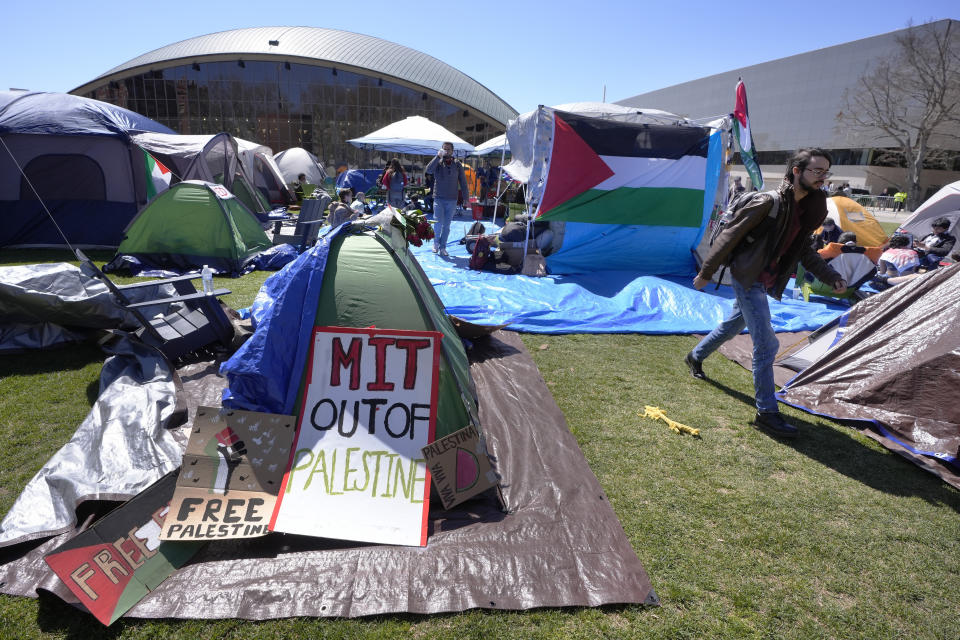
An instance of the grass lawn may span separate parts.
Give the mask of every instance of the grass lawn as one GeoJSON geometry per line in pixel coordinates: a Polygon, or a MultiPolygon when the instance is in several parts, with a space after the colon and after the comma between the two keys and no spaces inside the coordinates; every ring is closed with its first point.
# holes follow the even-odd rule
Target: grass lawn
{"type": "MultiPolygon", "coordinates": [[[[960,492],[845,426],[784,407],[785,414],[804,430],[795,443],[780,442],[748,426],[753,414],[751,374],[717,355],[705,364],[710,381],[694,381],[681,361],[696,339],[689,336],[600,335],[549,336],[526,334],[523,338],[609,499],[662,601],[662,607],[614,606],[595,609],[549,609],[524,612],[475,611],[437,616],[396,615],[353,620],[297,619],[261,622],[120,620],[108,629],[53,597],[37,600],[0,596],[0,638],[649,638],[955,638],[960,623],[960,492]],[[673,419],[702,430],[699,438],[672,433],[663,423],[637,417],[646,404],[660,406],[673,419]]],[[[26,482],[71,435],[94,399],[102,355],[95,347],[83,346],[0,359],[0,447],[8,453],[0,462],[0,514],[7,511],[26,482]]],[[[247,306],[266,274],[254,273],[237,280],[220,279],[216,284],[235,290],[228,302],[235,307],[247,306]]],[[[0,252],[0,265],[62,259],[60,254],[0,252]]]]}

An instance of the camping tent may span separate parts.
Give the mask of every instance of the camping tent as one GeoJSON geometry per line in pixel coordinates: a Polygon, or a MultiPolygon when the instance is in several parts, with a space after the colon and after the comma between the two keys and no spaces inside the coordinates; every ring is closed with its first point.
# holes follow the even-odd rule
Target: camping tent
{"type": "Polygon", "coordinates": [[[35,92],[0,92],[0,246],[62,246],[66,243],[57,225],[72,245],[86,247],[115,247],[120,243],[123,230],[147,199],[148,177],[145,154],[130,142],[131,134],[144,131],[173,134],[171,130],[138,114],[103,102],[66,94],[35,92]],[[56,222],[55,227],[43,207],[49,210],[56,222]]]}
{"type": "Polygon", "coordinates": [[[834,219],[843,231],[854,232],[857,236],[857,244],[861,246],[876,247],[883,246],[887,240],[887,235],[880,224],[871,213],[853,199],[842,196],[827,197],[828,216],[834,219]]]}
{"type": "Polygon", "coordinates": [[[271,243],[256,219],[240,201],[222,185],[201,181],[184,181],[175,185],[152,200],[132,221],[114,259],[103,270],[118,270],[130,261],[128,257],[134,257],[142,266],[180,271],[196,269],[206,265],[218,271],[231,274],[241,274],[246,263],[261,251],[271,247],[271,243]]]}
{"type": "Polygon", "coordinates": [[[690,275],[696,269],[692,252],[712,211],[722,166],[722,132],[705,127],[626,122],[585,116],[544,107],[511,121],[507,134],[514,160],[504,169],[514,178],[527,184],[527,199],[540,221],[550,221],[555,238],[546,261],[551,273],[577,273],[601,270],[629,270],[654,275],[690,275]]]}
{"type": "Polygon", "coordinates": [[[317,156],[300,147],[294,147],[280,152],[274,155],[274,159],[286,184],[294,183],[301,173],[306,175],[306,182],[310,184],[319,185],[323,184],[327,177],[326,171],[317,156]]]}
{"type": "Polygon", "coordinates": [[[439,402],[435,437],[440,438],[471,424],[479,427],[475,393],[464,348],[440,300],[399,231],[386,222],[386,232],[355,232],[347,223],[320,239],[319,243],[264,283],[251,310],[258,327],[253,335],[220,370],[229,379],[229,393],[224,399],[225,406],[290,415],[295,411],[313,326],[368,327],[438,331],[443,333],[438,394],[439,402]]]}
{"type": "Polygon", "coordinates": [[[931,233],[931,224],[934,219],[941,217],[947,218],[952,223],[948,231],[956,236],[960,217],[960,180],[942,188],[924,203],[906,220],[898,227],[898,232],[909,233],[918,239],[931,233]]]}
{"type": "Polygon", "coordinates": [[[240,160],[239,141],[228,133],[223,132],[215,135],[189,135],[139,134],[132,136],[134,142],[172,170],[175,181],[198,180],[222,184],[242,201],[245,206],[264,223],[271,206],[262,193],[254,187],[255,181],[251,171],[246,168],[240,160]]]}
{"type": "Polygon", "coordinates": [[[250,178],[254,187],[258,190],[271,208],[287,206],[296,201],[294,193],[287,185],[278,166],[274,160],[272,149],[258,143],[236,138],[242,166],[244,171],[250,178]]]}
{"type": "Polygon", "coordinates": [[[402,120],[391,124],[360,138],[351,139],[347,141],[359,148],[418,155],[435,155],[444,142],[452,142],[455,155],[464,156],[474,152],[474,147],[445,128],[421,116],[410,116],[402,120]]]}
{"type": "Polygon", "coordinates": [[[826,330],[822,336],[829,340],[831,335],[840,338],[784,387],[780,397],[784,402],[811,412],[836,418],[872,421],[882,437],[880,441],[898,450],[932,458],[951,467],[953,474],[960,473],[960,405],[956,401],[956,391],[960,386],[960,325],[955,321],[960,309],[960,263],[933,271],[859,302],[837,323],[837,329],[826,330]]]}

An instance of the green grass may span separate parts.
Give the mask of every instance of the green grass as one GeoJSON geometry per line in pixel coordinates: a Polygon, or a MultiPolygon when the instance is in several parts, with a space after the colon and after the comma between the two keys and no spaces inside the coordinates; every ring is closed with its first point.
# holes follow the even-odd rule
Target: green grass
{"type": "MultiPolygon", "coordinates": [[[[56,599],[0,598],[0,638],[547,638],[952,638],[960,626],[960,493],[848,427],[786,408],[785,413],[804,430],[793,444],[771,438],[752,428],[752,384],[749,372],[717,355],[705,362],[709,382],[692,380],[681,361],[696,339],[688,336],[596,335],[547,336],[527,334],[523,337],[663,602],[661,607],[617,606],[589,609],[548,609],[525,612],[474,611],[438,616],[395,615],[356,620],[297,619],[261,622],[120,620],[108,629],[56,599]],[[646,404],[659,406],[673,419],[702,430],[699,438],[672,433],[663,423],[637,417],[646,404]]],[[[0,513],[5,513],[27,480],[70,435],[92,403],[102,357],[96,349],[84,346],[0,360],[0,445],[7,454],[0,463],[0,513]]],[[[235,291],[232,306],[248,306],[265,274],[217,282],[235,291]]]]}

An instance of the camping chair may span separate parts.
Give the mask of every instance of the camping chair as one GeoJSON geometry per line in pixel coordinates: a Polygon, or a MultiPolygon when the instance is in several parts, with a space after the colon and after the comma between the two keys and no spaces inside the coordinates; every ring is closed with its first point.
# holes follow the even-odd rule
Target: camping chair
{"type": "Polygon", "coordinates": [[[217,297],[231,293],[229,289],[216,289],[210,294],[198,292],[191,281],[200,275],[187,275],[120,286],[113,283],[80,249],[74,249],[75,254],[81,263],[81,270],[105,283],[122,307],[131,313],[142,326],[134,333],[143,342],[158,349],[167,359],[173,362],[192,352],[217,342],[225,346],[230,343],[234,335],[234,328],[217,297]],[[154,287],[168,283],[173,286],[178,295],[158,298],[141,302],[132,302],[127,294],[146,287],[154,287]],[[143,309],[160,306],[169,307],[173,303],[178,303],[172,309],[151,318],[144,314],[143,309]]]}
{"type": "Polygon", "coordinates": [[[834,293],[832,285],[824,283],[817,278],[807,279],[802,265],[797,265],[796,281],[803,295],[804,301],[809,301],[810,295],[816,295],[854,302],[862,297],[857,293],[861,286],[872,278],[876,271],[876,266],[864,253],[843,253],[827,262],[832,268],[840,274],[847,283],[847,291],[843,294],[834,293]]]}

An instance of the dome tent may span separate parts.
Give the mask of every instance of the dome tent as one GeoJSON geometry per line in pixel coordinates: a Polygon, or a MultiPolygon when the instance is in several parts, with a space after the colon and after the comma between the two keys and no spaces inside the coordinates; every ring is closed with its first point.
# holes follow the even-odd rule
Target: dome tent
{"type": "Polygon", "coordinates": [[[131,136],[139,132],[174,133],[170,129],[134,112],[99,101],[67,94],[18,91],[0,91],[0,222],[0,247],[48,247],[72,245],[87,248],[114,248],[120,243],[123,230],[148,199],[148,172],[145,152],[131,144],[131,136]]]}
{"type": "Polygon", "coordinates": [[[271,247],[271,242],[254,216],[239,200],[222,185],[193,180],[178,183],[152,200],[134,219],[126,229],[116,257],[104,267],[104,271],[116,271],[135,261],[143,267],[180,271],[192,270],[207,265],[221,273],[240,274],[247,263],[261,251],[271,247]]]}
{"type": "Polygon", "coordinates": [[[315,246],[265,281],[250,311],[256,326],[255,334],[220,368],[230,383],[223,404],[233,408],[291,415],[298,409],[313,326],[327,326],[439,331],[442,335],[438,391],[436,438],[442,438],[471,424],[479,428],[477,401],[465,348],[432,285],[396,228],[385,223],[386,231],[360,230],[346,223],[322,237],[315,246]]]}

